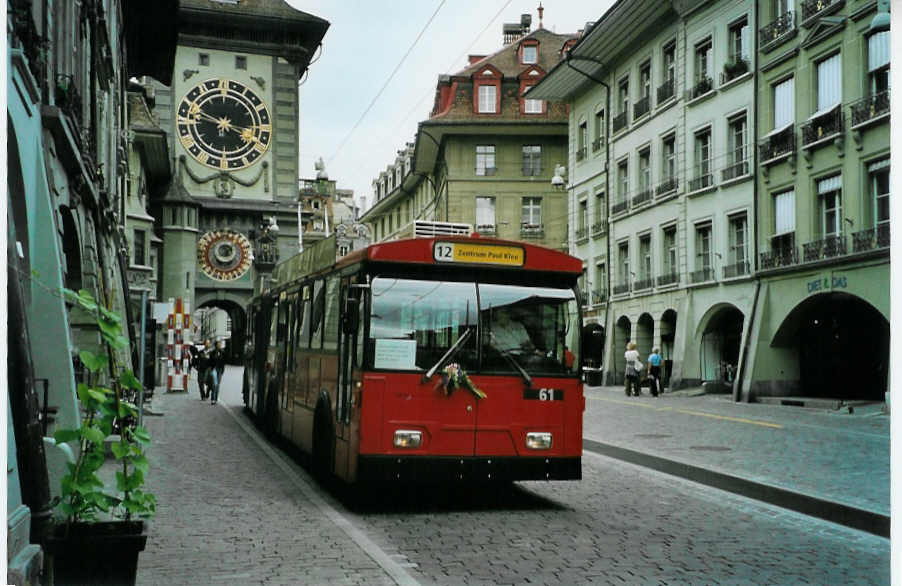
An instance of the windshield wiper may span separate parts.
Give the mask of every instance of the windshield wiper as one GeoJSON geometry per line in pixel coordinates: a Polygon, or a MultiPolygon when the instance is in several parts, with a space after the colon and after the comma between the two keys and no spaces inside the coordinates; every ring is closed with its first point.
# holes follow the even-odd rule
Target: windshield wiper
{"type": "Polygon", "coordinates": [[[465,333],[461,335],[457,342],[451,346],[447,352],[423,375],[421,382],[424,383],[428,381],[445,362],[451,358],[469,337],[474,330],[468,327],[465,333]]]}
{"type": "Polygon", "coordinates": [[[530,376],[524,368],[519,363],[508,350],[501,349],[491,341],[491,336],[489,339],[489,344],[499,351],[504,358],[515,368],[523,379],[528,389],[532,388],[532,380],[530,376]]]}

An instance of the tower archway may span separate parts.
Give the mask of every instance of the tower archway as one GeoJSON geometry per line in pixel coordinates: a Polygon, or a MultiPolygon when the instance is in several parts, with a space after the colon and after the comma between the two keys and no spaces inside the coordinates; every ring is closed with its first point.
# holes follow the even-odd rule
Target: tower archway
{"type": "Polygon", "coordinates": [[[206,334],[225,341],[226,362],[232,364],[241,364],[245,345],[246,315],[244,308],[236,302],[226,299],[216,299],[203,302],[194,313],[198,333],[195,336],[195,341],[202,342],[201,336],[206,334]]]}

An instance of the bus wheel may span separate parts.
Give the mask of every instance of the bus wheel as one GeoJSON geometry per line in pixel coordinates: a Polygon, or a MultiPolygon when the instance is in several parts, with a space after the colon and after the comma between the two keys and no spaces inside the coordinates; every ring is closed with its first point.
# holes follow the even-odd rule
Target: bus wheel
{"type": "Polygon", "coordinates": [[[328,480],[331,474],[334,455],[333,438],[333,432],[330,419],[327,408],[322,403],[316,410],[314,418],[313,451],[313,470],[314,474],[320,481],[324,481],[328,480]]]}

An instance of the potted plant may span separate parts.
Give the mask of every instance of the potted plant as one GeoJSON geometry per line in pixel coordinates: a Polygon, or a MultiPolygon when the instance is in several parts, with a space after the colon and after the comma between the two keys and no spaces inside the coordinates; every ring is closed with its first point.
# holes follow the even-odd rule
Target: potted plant
{"type": "Polygon", "coordinates": [[[127,346],[119,316],[95,301],[89,292],[64,290],[65,299],[94,315],[106,352],[80,351],[79,357],[88,374],[88,383],[78,383],[77,394],[84,413],[81,425],[76,429],[57,429],[53,435],[56,442],[76,442],[79,448],[76,460],[68,464],[68,472],[61,478],[61,494],[56,503],[60,519],[44,547],[52,557],[53,584],[135,584],[138,555],[145,547],[147,537],[145,521],[155,513],[155,496],[142,490],[149,463],[144,453],[151,439],[145,428],[135,425],[138,409],[124,398],[127,390],[139,390],[142,386],[130,370],[119,368],[115,351],[127,346]],[[115,491],[105,485],[99,474],[105,463],[108,443],[115,460],[115,491]],[[119,432],[117,438],[114,434],[116,426],[119,432]]]}

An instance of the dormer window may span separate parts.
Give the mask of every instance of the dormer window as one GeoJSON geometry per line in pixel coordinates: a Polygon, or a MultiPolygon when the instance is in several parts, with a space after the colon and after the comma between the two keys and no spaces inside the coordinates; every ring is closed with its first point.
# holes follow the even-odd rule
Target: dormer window
{"type": "Polygon", "coordinates": [[[474,76],[474,112],[481,114],[495,114],[500,113],[501,73],[491,65],[477,72],[474,76]]]}
{"type": "Polygon", "coordinates": [[[538,44],[530,44],[522,46],[522,53],[521,64],[536,64],[538,60],[538,44]]]}
{"type": "Polygon", "coordinates": [[[529,68],[520,74],[520,114],[544,114],[546,111],[546,104],[544,100],[536,99],[522,96],[527,90],[538,83],[544,76],[545,72],[539,67],[534,65],[529,68]]]}

